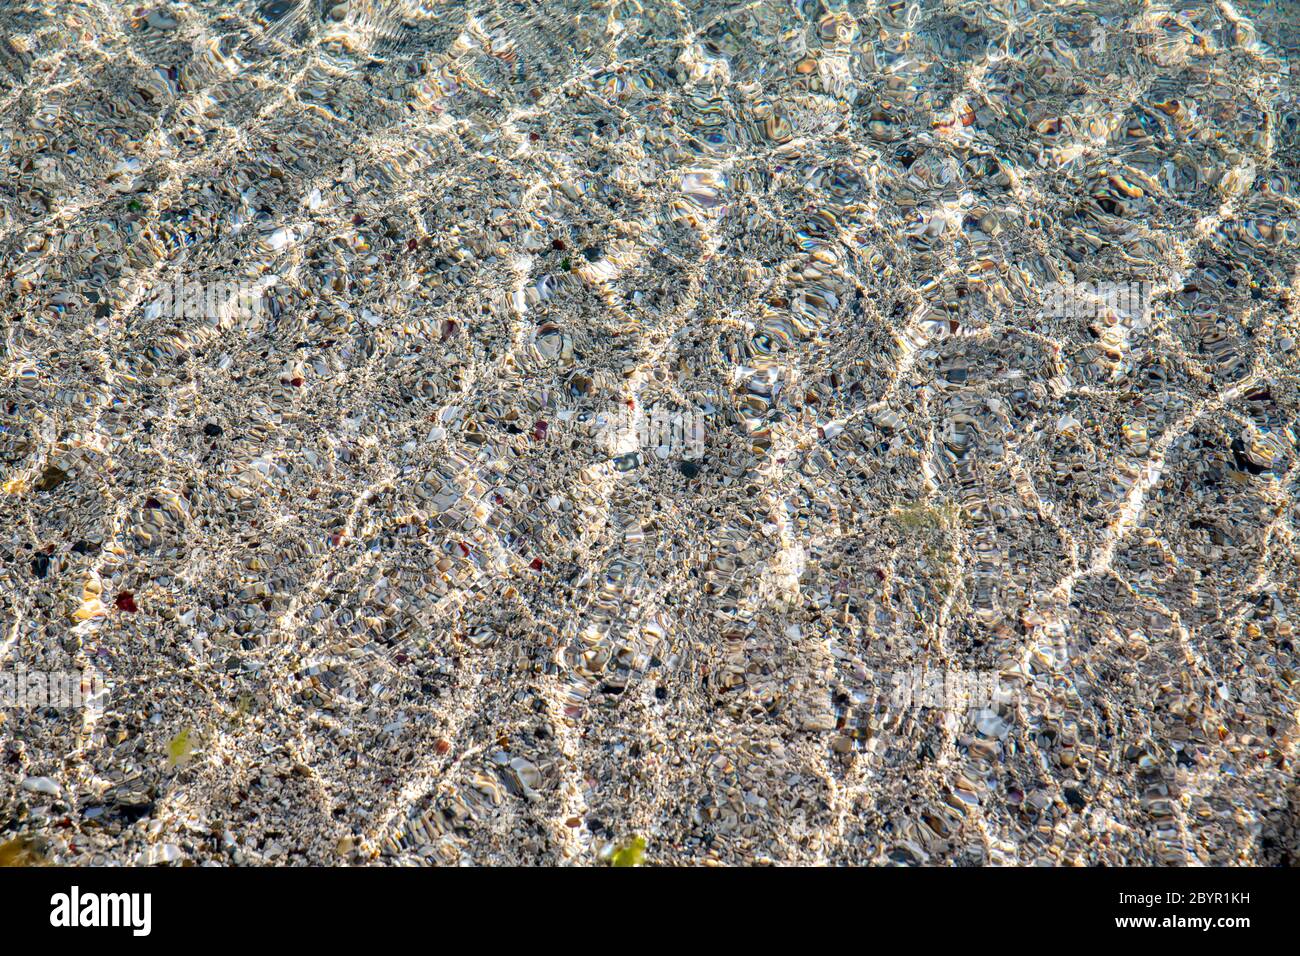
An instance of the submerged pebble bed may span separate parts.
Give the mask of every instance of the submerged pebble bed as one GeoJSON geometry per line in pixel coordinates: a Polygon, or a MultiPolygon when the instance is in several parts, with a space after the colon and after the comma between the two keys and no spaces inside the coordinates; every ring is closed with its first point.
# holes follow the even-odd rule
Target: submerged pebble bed
{"type": "Polygon", "coordinates": [[[101,690],[79,703],[0,699],[0,861],[93,864],[510,863],[1293,864],[1300,844],[1297,796],[1297,264],[1300,254],[1300,4],[1262,0],[777,0],[108,2],[8,0],[0,9],[0,676],[76,673],[101,690]]]}

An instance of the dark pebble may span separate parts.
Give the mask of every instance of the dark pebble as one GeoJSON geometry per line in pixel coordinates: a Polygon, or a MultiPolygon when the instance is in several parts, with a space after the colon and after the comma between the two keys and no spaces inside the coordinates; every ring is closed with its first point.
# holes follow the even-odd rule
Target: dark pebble
{"type": "Polygon", "coordinates": [[[294,5],[293,0],[276,0],[263,6],[262,11],[263,16],[270,20],[278,20],[288,12],[293,9],[294,5]]]}
{"type": "Polygon", "coordinates": [[[66,472],[55,466],[47,466],[44,470],[39,478],[35,483],[35,489],[42,491],[48,491],[52,490],[65,481],[68,476],[66,472]]]}

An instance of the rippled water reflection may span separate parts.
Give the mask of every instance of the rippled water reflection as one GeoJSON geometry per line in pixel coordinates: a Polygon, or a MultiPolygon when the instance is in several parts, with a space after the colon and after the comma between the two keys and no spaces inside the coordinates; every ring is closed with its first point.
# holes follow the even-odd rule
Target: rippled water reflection
{"type": "Polygon", "coordinates": [[[0,854],[69,862],[689,863],[1294,863],[1296,816],[1297,227],[1300,174],[1300,6],[1283,3],[977,0],[510,2],[410,0],[130,3],[10,0],[0,12],[0,290],[1,670],[84,673],[111,688],[91,706],[13,706],[0,714],[0,854]]]}

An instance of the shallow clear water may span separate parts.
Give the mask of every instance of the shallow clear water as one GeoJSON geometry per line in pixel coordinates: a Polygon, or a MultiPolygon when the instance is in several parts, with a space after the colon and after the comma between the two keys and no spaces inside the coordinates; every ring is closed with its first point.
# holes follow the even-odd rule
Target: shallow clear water
{"type": "Polygon", "coordinates": [[[45,0],[0,9],[0,319],[4,320],[0,407],[0,674],[12,677],[0,729],[0,851],[66,862],[638,863],[739,863],[1277,863],[1295,860],[1298,203],[1300,7],[1264,2],[485,2],[382,0],[142,4],[45,0]],[[70,703],[18,681],[26,674],[77,674],[104,692],[70,703]]]}

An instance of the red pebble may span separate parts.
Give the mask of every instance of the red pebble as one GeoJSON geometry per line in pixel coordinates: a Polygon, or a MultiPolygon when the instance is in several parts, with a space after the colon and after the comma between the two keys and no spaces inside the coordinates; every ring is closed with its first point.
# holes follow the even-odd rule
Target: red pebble
{"type": "Polygon", "coordinates": [[[544,566],[544,562],[539,558],[534,558],[530,564],[531,569],[536,570],[541,570],[544,566]]]}
{"type": "Polygon", "coordinates": [[[133,613],[137,612],[138,608],[134,601],[133,594],[127,590],[117,595],[114,602],[116,607],[120,610],[133,613]]]}

